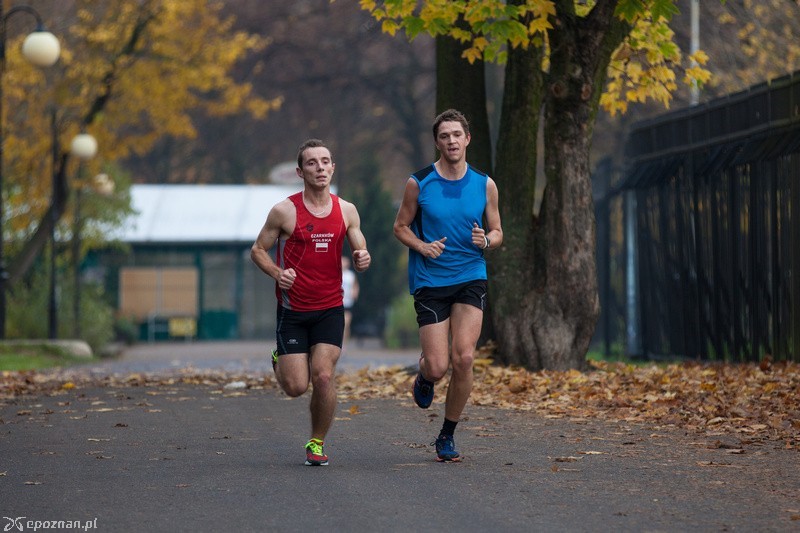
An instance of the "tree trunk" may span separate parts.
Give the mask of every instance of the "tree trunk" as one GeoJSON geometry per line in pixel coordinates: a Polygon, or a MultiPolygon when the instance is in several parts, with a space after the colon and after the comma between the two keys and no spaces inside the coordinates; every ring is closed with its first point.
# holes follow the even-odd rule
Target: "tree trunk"
{"type": "Polygon", "coordinates": [[[15,258],[9,269],[8,285],[12,286],[25,275],[50,238],[51,233],[57,222],[63,214],[66,206],[68,187],[66,177],[67,154],[62,154],[59,160],[58,168],[55,174],[53,196],[47,210],[41,219],[34,233],[24,245],[21,251],[15,258]]]}
{"type": "Polygon", "coordinates": [[[559,10],[560,15],[549,34],[550,68],[546,81],[541,73],[541,58],[536,51],[509,50],[496,175],[500,192],[505,241],[501,252],[491,260],[490,294],[501,357],[505,363],[523,364],[533,369],[582,369],[600,312],[596,278],[595,225],[589,163],[592,131],[611,55],[625,34],[623,23],[614,17],[616,0],[599,0],[586,19],[575,16],[571,1],[564,0],[559,10]],[[545,188],[539,218],[533,216],[533,197],[536,162],[536,136],[540,105],[544,103],[545,188]]]}
{"type": "Polygon", "coordinates": [[[534,213],[538,131],[542,96],[541,49],[530,47],[526,50],[519,48],[510,48],[505,71],[504,94],[493,178],[499,187],[500,211],[504,234],[504,242],[501,248],[487,254],[489,273],[489,298],[499,358],[504,363],[538,367],[538,351],[531,327],[536,296],[534,292],[535,275],[532,268],[535,256],[533,235],[536,224],[534,213]]]}

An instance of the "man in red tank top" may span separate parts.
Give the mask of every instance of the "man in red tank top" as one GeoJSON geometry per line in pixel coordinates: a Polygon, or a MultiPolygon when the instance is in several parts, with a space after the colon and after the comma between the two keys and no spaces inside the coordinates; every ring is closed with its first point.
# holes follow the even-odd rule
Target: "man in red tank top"
{"type": "Polygon", "coordinates": [[[319,140],[311,139],[299,146],[297,175],[304,181],[304,190],[280,202],[271,209],[264,225],[251,249],[251,260],[265,273],[276,280],[276,293],[278,304],[276,338],[278,347],[273,354],[273,366],[278,383],[288,396],[297,397],[305,393],[311,383],[313,388],[310,404],[311,418],[311,437],[306,446],[306,464],[316,466],[329,464],[323,448],[324,440],[333,420],[337,402],[334,379],[335,366],[341,353],[344,325],[341,259],[344,237],[348,240],[352,253],[353,268],[360,273],[369,267],[371,260],[360,225],[360,218],[355,206],[331,193],[330,186],[335,166],[329,149],[319,140]],[[276,260],[271,259],[270,250],[277,245],[276,260]]]}

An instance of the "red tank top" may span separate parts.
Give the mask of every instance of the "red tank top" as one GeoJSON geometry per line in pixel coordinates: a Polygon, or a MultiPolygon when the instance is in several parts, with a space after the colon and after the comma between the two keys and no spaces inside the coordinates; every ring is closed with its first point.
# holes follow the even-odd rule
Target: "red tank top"
{"type": "Polygon", "coordinates": [[[291,290],[281,290],[276,283],[276,295],[280,304],[287,309],[299,311],[314,311],[334,308],[342,305],[342,281],[341,256],[346,230],[338,197],[331,193],[332,209],[328,216],[319,218],[311,214],[305,206],[302,197],[302,193],[297,193],[289,197],[295,206],[296,214],[296,225],[291,235],[278,246],[275,262],[283,269],[294,268],[297,276],[291,290]]]}

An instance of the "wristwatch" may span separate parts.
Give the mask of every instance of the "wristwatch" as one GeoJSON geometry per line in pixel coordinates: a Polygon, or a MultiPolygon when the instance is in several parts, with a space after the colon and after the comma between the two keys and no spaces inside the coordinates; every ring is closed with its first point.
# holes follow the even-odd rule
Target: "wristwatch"
{"type": "Polygon", "coordinates": [[[486,249],[490,247],[491,242],[489,238],[485,235],[484,234],[485,245],[482,249],[486,249]]]}

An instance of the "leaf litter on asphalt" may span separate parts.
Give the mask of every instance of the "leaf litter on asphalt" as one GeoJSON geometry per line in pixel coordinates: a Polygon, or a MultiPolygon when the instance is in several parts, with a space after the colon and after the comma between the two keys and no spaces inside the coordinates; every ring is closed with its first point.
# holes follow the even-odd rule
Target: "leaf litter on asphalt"
{"type": "MultiPolygon", "coordinates": [[[[476,359],[473,390],[470,399],[473,404],[536,413],[545,418],[579,420],[593,419],[644,423],[682,428],[719,441],[720,436],[736,437],[739,442],[717,446],[739,454],[744,444],[760,441],[772,441],[788,449],[800,449],[800,364],[788,362],[771,362],[767,364],[708,364],[692,362],[663,365],[637,366],[619,363],[591,362],[588,371],[530,371],[523,368],[496,365],[487,356],[476,359]]],[[[276,389],[277,385],[271,373],[237,373],[187,368],[165,374],[132,373],[125,375],[97,376],[76,368],[48,371],[5,371],[0,374],[0,403],[13,403],[14,399],[26,395],[60,395],[82,387],[145,387],[154,392],[178,385],[197,385],[206,387],[223,396],[244,395],[253,390],[276,389]],[[230,383],[236,383],[236,393],[230,392],[230,383]]],[[[339,373],[336,378],[339,400],[349,402],[375,398],[408,400],[416,370],[399,366],[386,366],[339,373]]],[[[348,415],[360,414],[359,406],[351,405],[348,415]]],[[[447,384],[448,375],[436,387],[442,391],[447,384]]],[[[441,402],[441,394],[434,401],[441,402]]]]}

